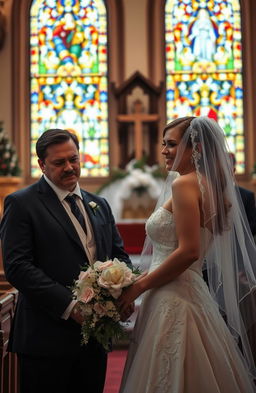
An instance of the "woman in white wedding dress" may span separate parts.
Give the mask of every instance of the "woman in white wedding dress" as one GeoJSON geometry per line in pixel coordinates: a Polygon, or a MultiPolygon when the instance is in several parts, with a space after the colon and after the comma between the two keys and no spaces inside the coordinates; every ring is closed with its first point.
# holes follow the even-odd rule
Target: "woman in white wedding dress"
{"type": "MultiPolygon", "coordinates": [[[[147,234],[153,249],[152,260],[148,274],[126,289],[118,301],[122,310],[143,293],[142,301],[131,341],[120,390],[120,393],[249,393],[255,392],[255,371],[253,358],[247,338],[247,332],[254,322],[256,314],[253,309],[249,316],[243,311],[243,303],[251,297],[256,286],[255,272],[251,262],[256,256],[255,246],[233,184],[232,169],[225,143],[223,132],[214,121],[204,117],[199,118],[187,117],[178,119],[166,126],[163,137],[163,148],[162,153],[165,157],[167,170],[171,172],[167,179],[166,186],[155,211],[148,220],[146,226],[147,234]],[[203,265],[207,266],[209,290],[203,278],[202,271],[203,265]]],[[[148,248],[144,254],[149,254],[148,248]]]]}

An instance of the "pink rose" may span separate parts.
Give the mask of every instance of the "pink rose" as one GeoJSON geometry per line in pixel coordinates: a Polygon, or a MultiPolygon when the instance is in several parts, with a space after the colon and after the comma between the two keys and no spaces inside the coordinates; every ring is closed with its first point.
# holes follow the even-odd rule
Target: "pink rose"
{"type": "Polygon", "coordinates": [[[111,260],[104,262],[96,261],[94,264],[94,268],[99,271],[102,271],[113,265],[113,261],[111,260]]]}
{"type": "Polygon", "coordinates": [[[87,271],[81,271],[78,278],[78,281],[82,281],[86,279],[87,277],[88,279],[89,273],[88,269],[87,271]]]}
{"type": "Polygon", "coordinates": [[[91,284],[95,282],[96,278],[96,272],[90,267],[85,271],[81,271],[80,273],[77,281],[77,285],[82,288],[84,286],[91,286],[91,284]]]}
{"type": "Polygon", "coordinates": [[[89,287],[85,287],[81,292],[79,297],[78,300],[84,303],[89,303],[93,298],[95,296],[95,292],[94,292],[93,288],[89,287]]]}

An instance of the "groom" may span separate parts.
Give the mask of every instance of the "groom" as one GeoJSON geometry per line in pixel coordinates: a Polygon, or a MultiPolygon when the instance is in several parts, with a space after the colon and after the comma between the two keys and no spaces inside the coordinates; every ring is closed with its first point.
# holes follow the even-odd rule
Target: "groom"
{"type": "Polygon", "coordinates": [[[36,146],[38,162],[43,174],[38,182],[5,198],[5,208],[0,230],[6,279],[20,291],[10,336],[9,350],[17,353],[20,366],[20,393],[69,393],[73,392],[102,393],[104,386],[107,356],[102,347],[92,339],[85,345],[81,346],[81,324],[83,319],[78,306],[72,298],[71,286],[79,274],[81,267],[97,260],[104,261],[115,257],[129,264],[130,260],[123,248],[123,244],[114,222],[110,207],[104,199],[80,189],[78,182],[80,175],[79,146],[77,137],[67,130],[53,129],[44,132],[38,140],[36,146]]]}

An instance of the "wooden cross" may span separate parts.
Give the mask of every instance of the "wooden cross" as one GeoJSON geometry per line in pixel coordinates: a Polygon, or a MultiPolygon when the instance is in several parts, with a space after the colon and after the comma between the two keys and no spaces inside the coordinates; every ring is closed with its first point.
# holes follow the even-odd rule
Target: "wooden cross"
{"type": "Polygon", "coordinates": [[[143,108],[142,103],[139,99],[134,102],[134,112],[131,114],[121,114],[116,117],[119,122],[134,123],[134,128],[135,150],[135,156],[136,160],[140,160],[142,158],[143,154],[143,123],[148,122],[154,122],[158,120],[159,116],[156,114],[149,114],[143,113],[143,108]]]}

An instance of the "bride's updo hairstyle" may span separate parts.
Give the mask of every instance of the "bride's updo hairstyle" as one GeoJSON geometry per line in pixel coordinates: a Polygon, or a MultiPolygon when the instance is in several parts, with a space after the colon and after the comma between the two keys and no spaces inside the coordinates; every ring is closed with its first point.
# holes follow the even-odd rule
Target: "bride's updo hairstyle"
{"type": "Polygon", "coordinates": [[[174,120],[166,125],[163,131],[163,138],[169,129],[175,128],[177,127],[180,131],[182,137],[183,135],[186,130],[190,125],[191,121],[196,117],[193,116],[188,116],[184,117],[178,118],[174,120]]]}

